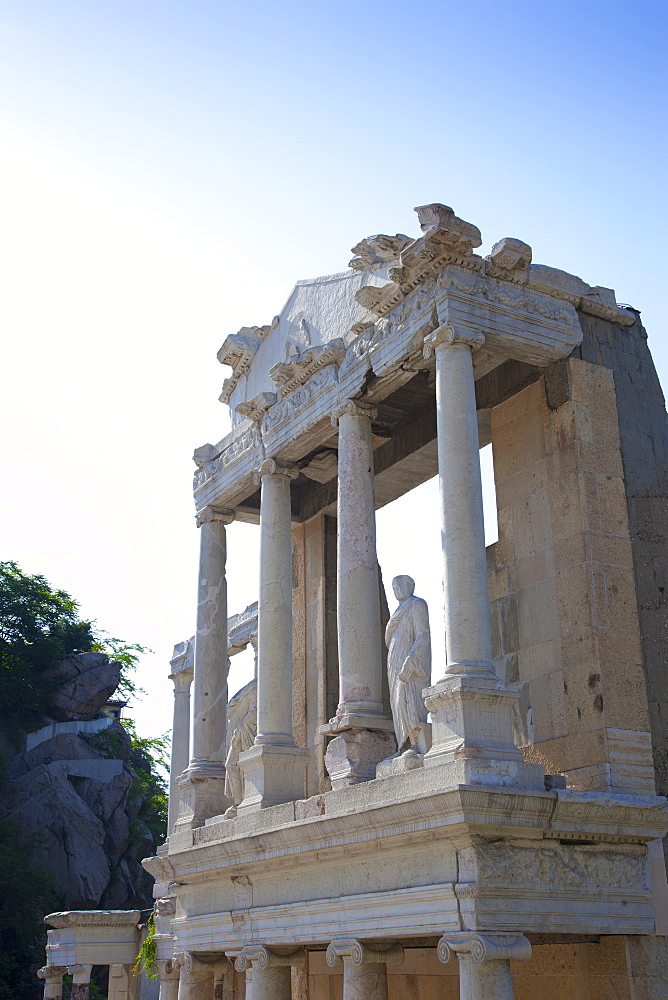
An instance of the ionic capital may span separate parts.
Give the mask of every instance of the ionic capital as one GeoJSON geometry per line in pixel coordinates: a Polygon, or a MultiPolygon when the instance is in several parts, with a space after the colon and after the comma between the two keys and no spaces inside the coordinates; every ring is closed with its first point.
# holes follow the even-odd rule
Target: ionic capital
{"type": "Polygon", "coordinates": [[[349,399],[332,413],[331,418],[331,424],[336,427],[341,416],[365,417],[371,421],[377,418],[378,409],[371,404],[358,399],[349,399]]]}
{"type": "Polygon", "coordinates": [[[483,347],[485,340],[484,335],[479,331],[462,330],[449,325],[439,327],[424,338],[423,354],[424,358],[430,358],[438,346],[449,346],[462,343],[470,347],[473,353],[483,347]]]}
{"type": "Polygon", "coordinates": [[[274,459],[265,459],[253,474],[253,480],[255,485],[259,485],[264,476],[280,476],[292,480],[296,478],[299,474],[299,470],[298,466],[287,463],[281,463],[274,459]]]}
{"type": "Polygon", "coordinates": [[[277,967],[293,966],[299,968],[306,968],[306,953],[303,948],[299,948],[286,955],[278,954],[265,945],[252,945],[244,947],[235,962],[236,970],[242,972],[255,965],[262,969],[277,967]]]}
{"type": "Polygon", "coordinates": [[[197,527],[201,527],[203,524],[214,521],[221,521],[225,525],[229,524],[234,520],[236,515],[234,510],[216,506],[217,505],[208,505],[199,511],[196,515],[196,521],[197,527]]]}
{"type": "Polygon", "coordinates": [[[403,947],[396,942],[389,944],[386,949],[381,949],[367,945],[356,939],[334,939],[327,948],[326,957],[327,964],[333,968],[339,960],[348,959],[356,966],[372,963],[385,963],[391,965],[400,965],[403,960],[403,947]]]}
{"type": "Polygon", "coordinates": [[[62,979],[64,975],[68,972],[68,968],[64,966],[47,965],[47,966],[40,968],[36,973],[37,977],[44,980],[50,980],[52,979],[57,980],[62,979]]]}
{"type": "Polygon", "coordinates": [[[446,963],[452,958],[453,954],[470,956],[473,961],[478,962],[501,960],[509,960],[526,961],[530,959],[532,950],[529,940],[523,934],[482,934],[475,932],[464,931],[443,935],[437,944],[437,954],[440,961],[446,963]]]}
{"type": "Polygon", "coordinates": [[[189,974],[200,972],[224,972],[232,970],[232,964],[223,952],[209,952],[198,953],[186,952],[173,956],[172,963],[173,968],[183,968],[186,973],[189,974]]]}

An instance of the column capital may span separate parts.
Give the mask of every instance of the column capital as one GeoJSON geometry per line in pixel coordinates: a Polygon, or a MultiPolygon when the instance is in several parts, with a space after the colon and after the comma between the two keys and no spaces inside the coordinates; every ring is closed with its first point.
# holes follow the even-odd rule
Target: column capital
{"type": "Polygon", "coordinates": [[[75,964],[67,967],[67,971],[73,978],[73,984],[89,984],[92,970],[92,965],[75,964]]]}
{"type": "Polygon", "coordinates": [[[290,966],[304,969],[306,965],[306,952],[303,948],[299,948],[286,955],[278,954],[264,944],[259,945],[252,945],[244,947],[235,962],[236,971],[244,972],[255,964],[261,969],[290,966]]]}
{"type": "Polygon", "coordinates": [[[255,485],[259,485],[264,476],[278,476],[293,480],[299,475],[299,467],[291,463],[282,463],[272,458],[264,460],[258,468],[253,472],[253,480],[255,485]]]}
{"type": "Polygon", "coordinates": [[[387,948],[382,949],[370,946],[357,939],[341,939],[333,939],[327,949],[326,960],[328,965],[333,968],[339,960],[348,959],[356,966],[371,963],[378,963],[383,962],[390,965],[398,965],[402,963],[404,954],[403,947],[397,942],[390,943],[387,948]]]}
{"type": "Polygon", "coordinates": [[[365,417],[371,421],[377,418],[378,408],[369,403],[359,399],[349,399],[334,410],[331,416],[331,424],[336,427],[341,416],[365,417]]]}
{"type": "Polygon", "coordinates": [[[532,951],[531,944],[524,934],[491,934],[465,931],[442,935],[437,946],[437,954],[440,961],[447,964],[455,954],[469,956],[473,961],[478,962],[505,960],[529,961],[532,951]]]}
{"type": "Polygon", "coordinates": [[[175,694],[181,694],[188,693],[192,683],[194,675],[194,671],[193,668],[185,668],[185,669],[173,672],[168,675],[168,678],[172,680],[174,685],[175,694]]]}
{"type": "Polygon", "coordinates": [[[68,971],[68,967],[64,966],[47,965],[37,970],[36,974],[38,978],[45,980],[62,978],[68,971]]]}
{"type": "Polygon", "coordinates": [[[196,513],[196,526],[200,528],[203,524],[214,521],[220,521],[227,525],[234,521],[236,514],[235,510],[213,505],[206,506],[196,513]]]}
{"type": "Polygon", "coordinates": [[[232,970],[232,963],[223,952],[204,952],[200,953],[184,952],[176,955],[172,958],[171,963],[174,969],[183,968],[185,972],[189,974],[198,972],[212,972],[217,969],[224,972],[232,970]]]}
{"type": "Polygon", "coordinates": [[[485,338],[481,331],[463,330],[450,325],[444,325],[427,335],[424,340],[423,354],[425,358],[430,358],[438,346],[449,346],[462,343],[468,345],[473,353],[482,348],[485,342],[485,338]]]}

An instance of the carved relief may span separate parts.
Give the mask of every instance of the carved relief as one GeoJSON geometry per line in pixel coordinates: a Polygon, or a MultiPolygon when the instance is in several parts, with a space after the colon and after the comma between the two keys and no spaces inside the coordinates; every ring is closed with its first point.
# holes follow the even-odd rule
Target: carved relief
{"type": "Polygon", "coordinates": [[[402,234],[397,234],[393,236],[378,234],[366,238],[351,249],[356,256],[351,259],[348,266],[356,270],[362,270],[380,264],[397,259],[404,247],[412,242],[411,238],[402,234]]]}
{"type": "Polygon", "coordinates": [[[338,382],[338,368],[332,364],[316,372],[305,384],[294,390],[284,399],[269,410],[263,421],[262,426],[264,432],[270,432],[307,404],[310,400],[338,382]]]}
{"type": "Polygon", "coordinates": [[[346,353],[346,349],[342,339],[337,338],[324,345],[311,348],[287,361],[273,366],[268,373],[279,389],[279,397],[284,398],[295,389],[306,382],[319,370],[328,366],[340,363],[346,353]]]}
{"type": "Polygon", "coordinates": [[[515,238],[506,237],[496,243],[492,248],[490,255],[485,258],[486,264],[486,272],[489,276],[504,278],[505,280],[526,282],[528,278],[528,269],[532,261],[532,248],[527,244],[515,238]]]}
{"type": "Polygon", "coordinates": [[[244,401],[240,403],[235,407],[235,411],[243,416],[247,417],[256,423],[260,423],[266,413],[277,401],[277,394],[269,392],[261,392],[255,396],[249,401],[244,401]]]}
{"type": "Polygon", "coordinates": [[[203,465],[194,475],[194,490],[198,489],[233,462],[238,460],[242,455],[255,449],[261,449],[262,445],[261,435],[256,425],[252,424],[234,438],[230,445],[214,459],[203,465]]]}

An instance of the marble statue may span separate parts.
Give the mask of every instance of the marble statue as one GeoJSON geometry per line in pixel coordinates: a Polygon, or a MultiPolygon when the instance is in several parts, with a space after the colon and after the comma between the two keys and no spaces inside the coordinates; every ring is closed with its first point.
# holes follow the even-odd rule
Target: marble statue
{"type": "Polygon", "coordinates": [[[430,684],[431,666],[431,650],[428,608],[424,600],[414,596],[415,581],[409,576],[401,575],[393,578],[392,585],[395,596],[400,603],[387,625],[385,639],[388,650],[387,666],[391,705],[398,750],[400,754],[408,750],[427,753],[427,712],[422,695],[422,690],[430,684]]]}
{"type": "Polygon", "coordinates": [[[239,755],[253,746],[257,730],[257,681],[254,679],[246,685],[230,700],[228,708],[228,731],[230,735],[226,760],[225,795],[233,804],[228,811],[231,819],[236,813],[236,807],[241,803],[244,793],[243,775],[238,763],[239,755]]]}

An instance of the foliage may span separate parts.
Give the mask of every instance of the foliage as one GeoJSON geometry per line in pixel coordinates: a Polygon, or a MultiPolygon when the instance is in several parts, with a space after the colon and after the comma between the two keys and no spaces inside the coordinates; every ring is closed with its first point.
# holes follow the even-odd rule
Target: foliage
{"type": "Polygon", "coordinates": [[[31,1000],[41,996],[42,989],[35,977],[35,969],[43,964],[46,930],[42,915],[58,910],[60,904],[53,887],[53,878],[30,863],[30,853],[38,846],[36,841],[27,841],[24,833],[16,825],[0,820],[0,996],[5,1000],[31,1000]]]}
{"type": "Polygon", "coordinates": [[[134,721],[129,719],[122,719],[121,724],[131,738],[130,764],[136,776],[135,795],[141,795],[143,802],[138,817],[149,828],[155,844],[164,842],[167,831],[168,797],[167,777],[169,766],[169,733],[155,738],[142,738],[137,736],[134,721]]]}
{"type": "Polygon", "coordinates": [[[138,976],[143,972],[147,978],[153,980],[157,979],[157,946],[155,938],[156,929],[153,913],[148,917],[147,924],[147,934],[143,941],[133,968],[133,973],[138,976]]]}
{"type": "Polygon", "coordinates": [[[152,652],[149,648],[139,644],[130,644],[113,637],[102,631],[96,631],[95,640],[91,647],[91,651],[105,653],[113,662],[120,662],[122,666],[121,679],[117,689],[118,694],[129,698],[145,695],[146,691],[142,688],[127,674],[131,671],[136,670],[139,662],[140,656],[152,652]]]}
{"type": "Polygon", "coordinates": [[[44,576],[23,574],[16,562],[0,562],[0,700],[3,715],[14,727],[24,731],[36,728],[41,723],[49,697],[59,685],[59,681],[46,673],[69,655],[90,650],[95,641],[92,623],[78,617],[78,605],[65,591],[52,589],[44,576]]]}

